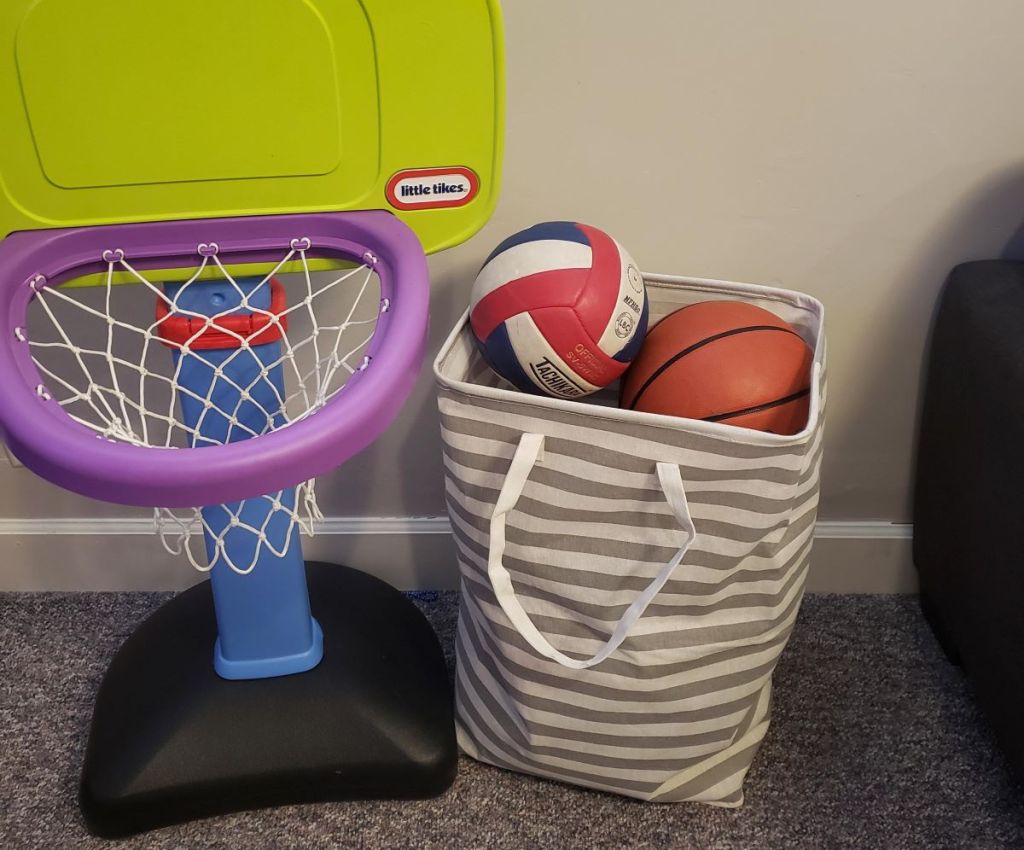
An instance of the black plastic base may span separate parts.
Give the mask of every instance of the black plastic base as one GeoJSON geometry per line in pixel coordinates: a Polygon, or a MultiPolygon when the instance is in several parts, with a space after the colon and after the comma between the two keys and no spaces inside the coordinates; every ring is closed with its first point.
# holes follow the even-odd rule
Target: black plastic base
{"type": "Polygon", "coordinates": [[[430,797],[444,792],[455,778],[457,756],[450,689],[442,651],[428,622],[405,596],[380,580],[346,567],[309,561],[307,568],[312,611],[324,630],[324,661],[307,673],[261,680],[229,681],[217,677],[211,661],[216,632],[211,590],[205,581],[168,602],[140,626],[115,655],[97,697],[82,777],[80,803],[88,828],[99,836],[116,837],[220,813],[291,803],[332,800],[430,797]]]}

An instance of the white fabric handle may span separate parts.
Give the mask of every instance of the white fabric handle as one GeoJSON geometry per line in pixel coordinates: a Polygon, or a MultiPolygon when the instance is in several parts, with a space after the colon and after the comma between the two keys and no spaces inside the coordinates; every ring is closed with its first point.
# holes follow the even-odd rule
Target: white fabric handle
{"type": "Polygon", "coordinates": [[[542,458],[544,435],[526,432],[521,438],[502,487],[490,523],[490,544],[488,562],[488,575],[497,600],[513,625],[534,650],[568,668],[585,669],[601,663],[622,644],[636,623],[679,565],[696,538],[696,532],[689,510],[678,465],[658,462],[657,472],[666,501],[687,537],[680,549],[630,605],[617,623],[605,644],[590,659],[573,659],[555,648],[538,630],[516,595],[509,573],[502,562],[506,547],[506,516],[516,505],[534,465],[542,458]]]}

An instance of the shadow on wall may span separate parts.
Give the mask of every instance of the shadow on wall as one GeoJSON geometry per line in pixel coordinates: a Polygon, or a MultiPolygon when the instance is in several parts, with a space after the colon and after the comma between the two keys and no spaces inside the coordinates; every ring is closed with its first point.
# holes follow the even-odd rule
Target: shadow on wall
{"type": "MultiPolygon", "coordinates": [[[[396,480],[387,484],[374,477],[372,487],[382,488],[381,501],[394,516],[444,515],[445,511],[443,445],[441,440],[433,362],[437,352],[468,304],[470,286],[478,269],[475,255],[464,253],[446,257],[443,261],[432,261],[430,323],[425,360],[414,390],[404,408],[400,431],[391,435],[392,446],[397,442],[395,464],[396,480]]],[[[455,576],[445,574],[443,584],[439,584],[438,559],[442,558],[454,572],[455,560],[454,540],[446,534],[443,540],[426,540],[420,535],[404,535],[401,543],[409,587],[448,587],[455,576]]]]}
{"type": "Polygon", "coordinates": [[[445,258],[443,270],[432,275],[431,318],[426,358],[412,402],[415,406],[412,411],[417,430],[416,439],[404,440],[399,453],[402,468],[417,471],[413,479],[419,492],[411,505],[407,494],[403,494],[398,503],[406,514],[413,513],[412,507],[427,504],[434,508],[429,512],[436,515],[445,513],[443,451],[437,407],[436,383],[433,372],[433,360],[458,319],[468,306],[470,290],[478,268],[477,255],[466,252],[445,258]]]}
{"type": "MultiPolygon", "coordinates": [[[[939,174],[874,209],[855,230],[843,232],[837,244],[814,251],[822,259],[807,275],[826,277],[836,268],[857,268],[864,281],[890,281],[888,294],[867,300],[855,281],[831,290],[826,301],[829,341],[830,399],[826,433],[827,445],[842,446],[843,452],[824,452],[822,519],[910,521],[911,512],[910,482],[916,447],[923,354],[941,286],[951,267],[966,260],[996,256],[1006,249],[1006,237],[1024,217],[1024,163],[962,195],[954,195],[939,174]],[[923,210],[946,210],[934,218],[935,224],[929,230],[914,230],[912,216],[923,210]],[[879,469],[898,470],[903,474],[885,474],[889,489],[878,491],[879,469]],[[855,516],[849,506],[858,506],[855,516]]],[[[1016,250],[1024,248],[1024,234],[1018,229],[1012,241],[1016,250]]]]}
{"type": "MultiPolygon", "coordinates": [[[[432,363],[438,349],[468,304],[470,286],[477,270],[477,257],[471,252],[453,253],[431,260],[430,326],[424,362],[414,387],[399,416],[380,439],[336,470],[319,477],[317,485],[318,502],[326,516],[415,517],[436,516],[445,514],[443,459],[432,363]]],[[[398,535],[388,542],[388,556],[403,567],[399,583],[409,587],[438,587],[437,564],[439,558],[454,565],[454,549],[447,535],[444,542],[424,539],[422,535],[398,535]]],[[[313,540],[306,548],[325,557],[346,555],[349,562],[362,564],[362,557],[377,551],[378,540],[313,540]]],[[[377,568],[386,572],[390,565],[380,564],[377,568]]]]}
{"type": "MultiPolygon", "coordinates": [[[[889,299],[877,302],[871,327],[874,339],[902,340],[899,360],[893,361],[894,348],[866,343],[857,348],[857,373],[865,377],[856,383],[857,397],[847,400],[855,411],[867,411],[880,403],[887,404],[890,416],[849,417],[835,424],[831,437],[843,445],[893,445],[892,431],[888,431],[889,439],[858,432],[866,420],[880,431],[898,424],[904,432],[899,442],[901,449],[885,460],[904,467],[911,486],[906,489],[904,517],[911,518],[913,470],[916,462],[927,354],[942,286],[952,268],[960,263],[978,259],[1024,259],[1024,163],[983,184],[954,207],[902,267],[892,270],[893,277],[900,285],[894,288],[889,299]],[[1008,242],[1004,235],[1015,227],[1008,242]],[[893,423],[892,417],[906,420],[893,423]]],[[[899,214],[901,209],[921,209],[921,196],[916,193],[895,200],[885,212],[886,219],[899,214]]],[[[921,186],[921,194],[934,194],[934,188],[921,186]]]]}
{"type": "Polygon", "coordinates": [[[430,315],[430,324],[425,357],[416,385],[402,413],[402,422],[408,424],[395,436],[400,437],[397,453],[396,469],[400,478],[388,492],[387,505],[392,514],[398,516],[441,515],[445,511],[442,445],[437,408],[436,384],[433,373],[433,361],[444,340],[468,305],[469,291],[477,269],[475,255],[461,254],[445,258],[442,270],[436,269],[440,263],[432,262],[430,315]]]}
{"type": "Polygon", "coordinates": [[[1016,214],[1021,222],[1014,234],[1005,246],[998,259],[1024,261],[1024,175],[1022,175],[1018,185],[1018,193],[1016,198],[1019,202],[1016,214]]]}

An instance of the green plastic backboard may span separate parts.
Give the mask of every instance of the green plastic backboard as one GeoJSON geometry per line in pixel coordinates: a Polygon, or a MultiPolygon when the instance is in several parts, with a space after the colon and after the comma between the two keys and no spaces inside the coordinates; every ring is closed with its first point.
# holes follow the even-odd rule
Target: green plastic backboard
{"type": "Polygon", "coordinates": [[[2,0],[0,12],[0,238],[19,230],[145,221],[337,210],[389,209],[411,226],[429,253],[466,241],[489,218],[497,198],[502,141],[503,69],[500,8],[494,0],[2,0]]]}

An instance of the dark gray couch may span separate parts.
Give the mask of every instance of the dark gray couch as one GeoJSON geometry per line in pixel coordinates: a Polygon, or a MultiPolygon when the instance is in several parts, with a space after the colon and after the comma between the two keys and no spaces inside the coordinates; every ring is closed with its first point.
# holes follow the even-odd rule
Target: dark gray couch
{"type": "Polygon", "coordinates": [[[1024,776],[1024,566],[1024,262],[988,261],[962,264],[952,271],[942,294],[927,363],[927,375],[921,422],[914,510],[914,559],[920,578],[923,609],[947,654],[964,668],[1011,764],[1024,776]]]}

